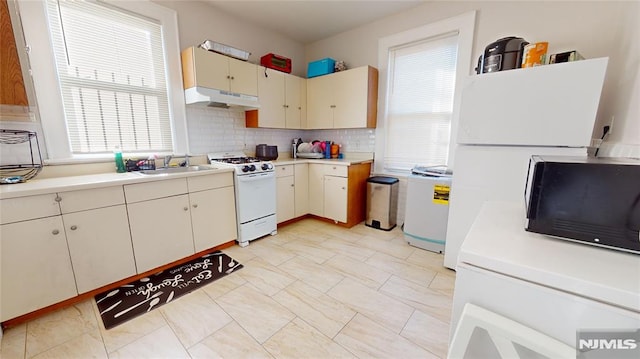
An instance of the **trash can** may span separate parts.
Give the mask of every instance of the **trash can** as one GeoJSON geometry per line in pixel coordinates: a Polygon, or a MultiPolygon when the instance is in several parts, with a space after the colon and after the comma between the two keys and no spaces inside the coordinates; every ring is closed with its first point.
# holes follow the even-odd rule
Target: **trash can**
{"type": "Polygon", "coordinates": [[[388,231],[392,229],[396,226],[397,209],[399,186],[399,180],[393,177],[377,176],[367,178],[367,189],[366,218],[365,225],[378,229],[388,231]]]}

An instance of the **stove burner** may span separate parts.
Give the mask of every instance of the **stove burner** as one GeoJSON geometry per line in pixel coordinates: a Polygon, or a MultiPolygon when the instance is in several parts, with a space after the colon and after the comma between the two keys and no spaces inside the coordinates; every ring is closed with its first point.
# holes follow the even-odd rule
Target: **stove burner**
{"type": "Polygon", "coordinates": [[[241,157],[237,158],[233,158],[215,159],[211,159],[214,161],[233,164],[238,164],[251,163],[260,162],[260,160],[256,158],[252,157],[241,157]]]}

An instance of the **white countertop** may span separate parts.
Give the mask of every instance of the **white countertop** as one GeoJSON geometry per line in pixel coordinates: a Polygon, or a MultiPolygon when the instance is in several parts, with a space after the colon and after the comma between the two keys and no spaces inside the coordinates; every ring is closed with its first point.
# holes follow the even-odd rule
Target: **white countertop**
{"type": "Polygon", "coordinates": [[[23,183],[0,185],[0,199],[3,199],[59,192],[123,185],[127,184],[148,182],[193,176],[199,176],[227,172],[232,172],[234,168],[218,168],[210,166],[215,169],[210,170],[154,175],[146,175],[135,172],[119,173],[107,173],[40,179],[36,178],[23,183]]]}
{"type": "Polygon", "coordinates": [[[464,241],[457,261],[506,275],[614,305],[640,313],[640,255],[611,250],[563,240],[525,231],[525,213],[524,204],[507,202],[486,202],[464,241]]]}
{"type": "Polygon", "coordinates": [[[368,163],[373,162],[373,153],[361,153],[355,152],[353,153],[345,153],[344,158],[340,159],[314,159],[302,158],[292,159],[294,158],[280,156],[277,160],[273,161],[274,165],[278,166],[283,165],[287,165],[299,163],[308,163],[331,164],[346,166],[358,164],[363,163],[368,163]]]}

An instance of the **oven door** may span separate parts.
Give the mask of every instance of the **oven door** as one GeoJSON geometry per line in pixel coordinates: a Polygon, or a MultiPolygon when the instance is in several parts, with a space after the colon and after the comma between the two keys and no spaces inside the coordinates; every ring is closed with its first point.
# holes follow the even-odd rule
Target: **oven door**
{"type": "Polygon", "coordinates": [[[266,172],[257,174],[241,175],[236,177],[237,181],[236,192],[237,202],[238,220],[240,224],[245,223],[260,218],[275,214],[276,210],[276,181],[275,172],[266,172]]]}

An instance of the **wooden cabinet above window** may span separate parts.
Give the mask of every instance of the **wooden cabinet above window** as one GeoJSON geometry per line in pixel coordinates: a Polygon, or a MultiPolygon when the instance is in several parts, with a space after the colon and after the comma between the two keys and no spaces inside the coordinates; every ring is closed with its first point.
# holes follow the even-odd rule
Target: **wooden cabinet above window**
{"type": "Polygon", "coordinates": [[[0,46],[0,105],[5,105],[28,106],[28,100],[18,54],[7,1],[5,0],[0,0],[0,42],[3,46],[0,46]]]}

